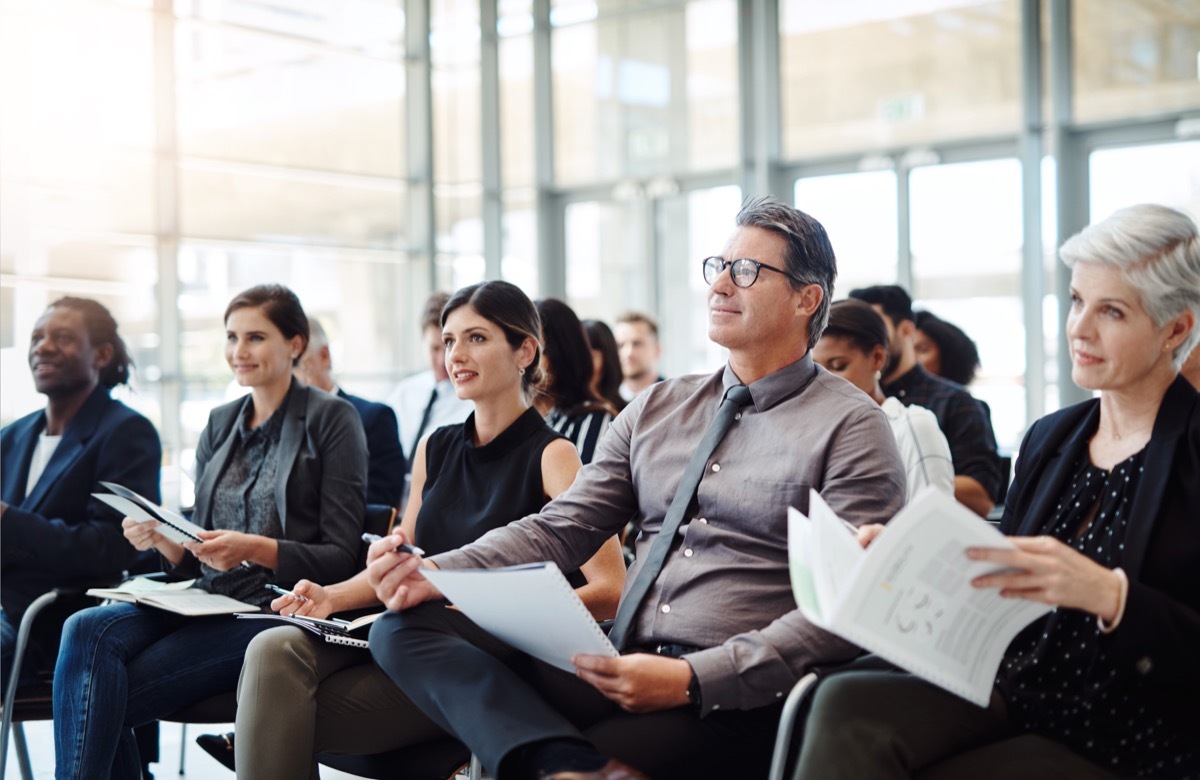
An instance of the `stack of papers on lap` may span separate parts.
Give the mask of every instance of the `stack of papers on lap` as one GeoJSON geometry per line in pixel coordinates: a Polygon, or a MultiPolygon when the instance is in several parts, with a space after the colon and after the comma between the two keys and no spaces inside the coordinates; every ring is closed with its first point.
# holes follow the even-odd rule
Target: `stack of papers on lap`
{"type": "Polygon", "coordinates": [[[157,530],[163,537],[180,544],[191,541],[202,541],[198,533],[203,529],[176,513],[147,499],[134,491],[115,483],[103,482],[99,483],[112,492],[108,493],[92,493],[94,497],[115,509],[123,515],[144,522],[156,522],[157,530]]]}
{"type": "Polygon", "coordinates": [[[515,648],[568,672],[575,672],[570,657],[576,653],[616,657],[620,655],[554,563],[547,562],[493,569],[474,569],[448,570],[422,569],[421,574],[470,619],[482,628],[515,648]]]}

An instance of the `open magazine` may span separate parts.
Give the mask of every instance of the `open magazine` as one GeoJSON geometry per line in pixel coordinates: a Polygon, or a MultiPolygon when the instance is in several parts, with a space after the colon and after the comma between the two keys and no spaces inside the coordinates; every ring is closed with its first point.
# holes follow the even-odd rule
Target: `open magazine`
{"type": "Polygon", "coordinates": [[[87,595],[99,598],[145,605],[187,616],[201,616],[231,614],[242,612],[259,612],[259,607],[232,598],[191,587],[195,580],[176,582],[164,582],[137,576],[113,588],[94,588],[87,591],[87,595]]]}
{"type": "Polygon", "coordinates": [[[968,547],[1013,547],[1003,534],[945,493],[931,488],[917,494],[865,551],[858,543],[851,527],[834,513],[815,491],[811,491],[808,516],[789,508],[789,554],[792,585],[799,607],[810,621],[933,683],[982,706],[986,706],[1006,647],[1023,628],[1051,610],[1050,606],[1026,600],[1001,598],[997,589],[972,588],[970,580],[997,569],[994,563],[969,560],[964,553],[968,547]]]}

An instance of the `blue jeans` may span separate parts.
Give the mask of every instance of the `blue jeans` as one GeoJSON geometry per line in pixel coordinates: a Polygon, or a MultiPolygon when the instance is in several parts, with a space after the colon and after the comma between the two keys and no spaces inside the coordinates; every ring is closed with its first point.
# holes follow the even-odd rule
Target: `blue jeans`
{"type": "Polygon", "coordinates": [[[54,681],[56,779],[87,780],[105,778],[137,780],[142,776],[133,728],[160,718],[205,698],[235,689],[246,648],[253,636],[273,625],[270,621],[241,621],[229,616],[190,618],[128,603],[90,608],[74,614],[65,625],[54,681]]]}

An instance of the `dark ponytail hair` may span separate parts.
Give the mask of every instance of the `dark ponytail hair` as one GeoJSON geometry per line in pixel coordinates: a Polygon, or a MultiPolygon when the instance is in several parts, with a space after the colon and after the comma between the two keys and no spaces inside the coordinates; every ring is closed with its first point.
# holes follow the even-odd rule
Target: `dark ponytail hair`
{"type": "Polygon", "coordinates": [[[128,384],[133,363],[125,343],[117,331],[117,323],[107,308],[95,300],[69,296],[54,301],[48,308],[68,308],[82,313],[87,331],[89,342],[93,348],[107,343],[112,346],[113,354],[108,363],[99,371],[99,383],[109,390],[120,384],[128,384]]]}
{"type": "Polygon", "coordinates": [[[509,344],[514,350],[519,348],[527,338],[532,339],[536,347],[532,362],[526,367],[522,376],[522,389],[528,393],[536,390],[543,380],[540,360],[542,347],[541,323],[537,310],[532,302],[522,290],[509,282],[494,280],[475,284],[462,288],[453,294],[442,309],[440,321],[443,328],[450,313],[467,304],[480,315],[500,328],[509,344]]]}
{"type": "Polygon", "coordinates": [[[594,370],[590,344],[585,331],[575,312],[563,301],[552,297],[536,301],[536,307],[541,320],[545,342],[545,353],[551,373],[542,391],[553,401],[555,407],[568,414],[605,410],[615,415],[615,411],[590,388],[594,370]]]}
{"type": "Polygon", "coordinates": [[[623,380],[619,359],[619,354],[614,335],[606,323],[600,320],[589,319],[582,322],[592,349],[600,352],[602,356],[600,376],[596,384],[600,397],[607,401],[620,412],[628,403],[620,396],[620,386],[623,380]]]}
{"type": "Polygon", "coordinates": [[[228,305],[222,321],[227,322],[232,312],[244,308],[260,308],[268,319],[280,330],[285,339],[290,340],[296,336],[302,337],[302,347],[293,362],[293,366],[297,366],[309,344],[309,322],[297,295],[287,287],[279,284],[265,284],[252,287],[236,295],[228,305]]]}
{"type": "Polygon", "coordinates": [[[869,304],[854,297],[834,302],[830,309],[829,322],[822,335],[845,338],[864,354],[870,354],[876,346],[881,346],[887,351],[889,343],[887,329],[882,316],[869,304]]]}

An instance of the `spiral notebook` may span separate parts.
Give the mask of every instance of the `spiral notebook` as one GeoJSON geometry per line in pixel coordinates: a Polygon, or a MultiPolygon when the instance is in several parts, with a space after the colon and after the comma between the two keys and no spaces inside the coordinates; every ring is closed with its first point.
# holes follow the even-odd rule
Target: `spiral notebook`
{"type": "Polygon", "coordinates": [[[297,626],[323,637],[326,642],[365,649],[369,647],[367,638],[354,636],[350,633],[368,626],[384,613],[380,612],[358,618],[353,621],[344,621],[314,618],[303,616],[286,616],[275,613],[238,614],[238,618],[275,620],[297,626]]]}
{"type": "Polygon", "coordinates": [[[575,672],[570,659],[575,653],[615,657],[619,654],[556,565],[546,562],[495,569],[422,570],[422,574],[471,620],[490,633],[518,649],[568,672],[575,672]]]}

